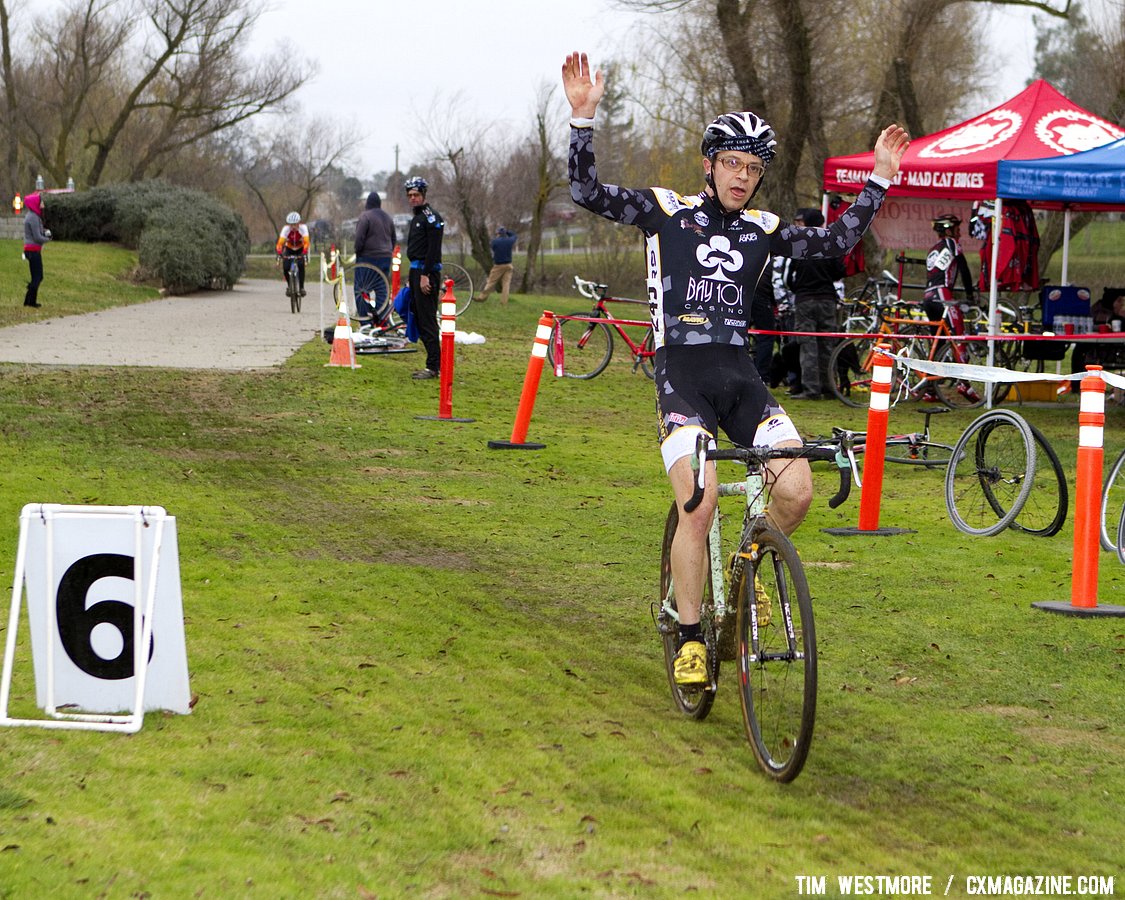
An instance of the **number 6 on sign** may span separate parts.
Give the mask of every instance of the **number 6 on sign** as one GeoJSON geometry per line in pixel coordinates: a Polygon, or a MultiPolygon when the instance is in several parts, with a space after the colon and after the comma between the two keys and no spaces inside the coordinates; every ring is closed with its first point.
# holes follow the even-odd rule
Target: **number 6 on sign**
{"type": "Polygon", "coordinates": [[[45,727],[129,731],[140,730],[145,709],[161,709],[188,714],[190,707],[175,523],[160,507],[109,507],[30,504],[23,509],[0,695],[0,725],[37,725],[45,727]],[[20,719],[9,717],[8,710],[22,592],[25,584],[37,704],[51,719],[20,719]]]}

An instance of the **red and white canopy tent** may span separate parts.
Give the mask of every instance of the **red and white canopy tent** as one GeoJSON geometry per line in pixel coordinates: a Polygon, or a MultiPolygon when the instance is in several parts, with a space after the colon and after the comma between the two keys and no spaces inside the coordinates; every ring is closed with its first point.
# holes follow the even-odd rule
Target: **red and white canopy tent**
{"type": "MultiPolygon", "coordinates": [[[[963,207],[974,201],[995,200],[995,221],[1001,221],[1003,199],[997,191],[998,161],[1065,156],[1099,146],[1125,136],[1125,131],[1075,104],[1044,80],[1038,80],[1020,93],[991,110],[945,130],[913,139],[902,161],[899,174],[889,190],[887,201],[873,227],[882,244],[896,247],[895,238],[914,240],[897,246],[927,246],[933,239],[928,220],[955,205],[963,207]],[[896,207],[896,198],[913,198],[942,204],[908,204],[896,207]],[[917,243],[919,231],[927,242],[917,243]]],[[[858,193],[873,169],[874,153],[829,158],[825,163],[823,183],[825,192],[858,193]]],[[[996,268],[1000,228],[994,228],[989,305],[989,331],[994,334],[997,299],[996,268]]],[[[1042,203],[1031,200],[1033,206],[1066,210],[1068,228],[1070,210],[1083,208],[1081,204],[1042,203]]],[[[1105,209],[1104,204],[1092,204],[1091,208],[1105,209]]]]}

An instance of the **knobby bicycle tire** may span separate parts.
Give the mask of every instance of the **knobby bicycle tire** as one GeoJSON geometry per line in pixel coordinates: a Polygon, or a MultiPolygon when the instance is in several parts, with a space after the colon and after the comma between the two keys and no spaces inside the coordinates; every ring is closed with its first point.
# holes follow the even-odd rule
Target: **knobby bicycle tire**
{"type": "Polygon", "coordinates": [[[1022,417],[1008,410],[994,410],[981,416],[969,425],[957,443],[946,471],[945,499],[948,515],[957,529],[969,535],[992,536],[1007,528],[1019,514],[1033,486],[1035,475],[1036,447],[1030,428],[1022,417]]]}
{"type": "MultiPolygon", "coordinates": [[[[672,542],[678,525],[678,509],[674,501],[667,516],[661,551],[659,603],[661,607],[657,615],[657,622],[662,638],[666,674],[672,695],[673,703],[680,712],[696,720],[702,720],[708,715],[714,700],[714,692],[704,687],[683,686],[676,683],[674,675],[674,660],[679,647],[679,632],[678,621],[662,611],[666,599],[674,610],[675,608],[670,559],[672,542]]],[[[719,663],[714,651],[713,628],[708,620],[707,611],[713,609],[711,582],[709,575],[705,581],[703,604],[703,616],[705,644],[708,648],[708,663],[712,682],[717,683],[719,663]]]]}
{"type": "Polygon", "coordinates": [[[1056,453],[1046,437],[1036,426],[1028,423],[1037,447],[1036,467],[1032,488],[1019,514],[1009,527],[1032,535],[1048,537],[1057,534],[1065,521],[1068,509],[1068,490],[1065,473],[1056,453]]]}
{"type": "Polygon", "coordinates": [[[755,534],[750,550],[749,569],[738,593],[737,616],[739,687],[744,725],[759,766],[771,777],[781,782],[791,782],[801,771],[809,754],[815,722],[817,679],[817,655],[812,603],[807,582],[797,551],[786,536],[771,526],[755,534]],[[769,598],[767,615],[759,615],[756,583],[769,598]]]}
{"type": "Polygon", "coordinates": [[[1100,526],[1100,542],[1102,549],[1113,552],[1120,546],[1114,542],[1117,536],[1116,525],[1120,516],[1125,510],[1125,450],[1122,450],[1109,470],[1101,491],[1100,512],[1099,518],[1100,526]]]}
{"type": "MultiPolygon", "coordinates": [[[[556,317],[547,350],[548,363],[554,368],[556,338],[559,332],[563,336],[563,376],[576,379],[591,379],[603,372],[608,365],[613,351],[613,338],[609,327],[602,322],[591,322],[556,317]]],[[[569,314],[589,318],[593,315],[588,310],[569,314]]]]}

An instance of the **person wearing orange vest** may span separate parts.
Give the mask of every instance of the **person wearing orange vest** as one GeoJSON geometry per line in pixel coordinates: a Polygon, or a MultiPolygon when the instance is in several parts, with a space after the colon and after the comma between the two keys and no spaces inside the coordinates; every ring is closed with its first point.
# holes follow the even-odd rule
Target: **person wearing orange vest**
{"type": "Polygon", "coordinates": [[[51,231],[44,227],[43,214],[43,202],[40,193],[35,192],[24,198],[24,205],[27,210],[24,221],[24,239],[23,254],[29,265],[30,279],[25,296],[24,306],[37,308],[41,306],[37,299],[39,286],[43,279],[43,268],[41,251],[44,244],[52,239],[51,231]]]}
{"type": "Polygon", "coordinates": [[[276,245],[277,256],[282,262],[282,276],[287,279],[290,266],[295,262],[298,267],[299,289],[302,297],[306,295],[305,284],[305,270],[310,248],[310,238],[307,226],[301,222],[300,214],[294,210],[287,215],[286,224],[281,230],[276,245]]]}

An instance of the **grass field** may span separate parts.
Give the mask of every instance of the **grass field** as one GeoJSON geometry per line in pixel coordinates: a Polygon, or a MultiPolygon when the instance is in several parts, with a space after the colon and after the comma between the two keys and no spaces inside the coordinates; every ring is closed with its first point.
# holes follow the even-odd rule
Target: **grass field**
{"type": "MultiPolygon", "coordinates": [[[[782,788],[760,776],[744,736],[730,672],[708,720],[697,724],[673,712],[649,608],[656,595],[659,544],[669,495],[655,445],[652,385],[617,356],[604,375],[586,384],[543,375],[528,436],[544,451],[489,451],[488,440],[509,438],[540,311],[575,307],[573,298],[515,297],[508,307],[476,304],[459,327],[486,335],[487,344],[457,347],[453,413],[473,423],[436,422],[438,384],[410,380],[417,355],[363,359],[361,370],[326,368],[327,345],[311,342],[279,370],[239,373],[0,365],[3,466],[0,487],[0,571],[12,577],[20,507],[30,502],[164,505],[177,519],[191,687],[198,700],[190,716],[150,714],[137,736],[0,729],[0,897],[677,897],[798,897],[798,876],[826,876],[827,894],[840,897],[836,875],[930,875],[933,895],[967,896],[970,875],[1057,875],[1110,877],[1122,892],[1125,625],[1040,613],[1032,601],[1069,598],[1072,523],[1051,540],[1013,532],[972,540],[947,523],[939,473],[897,467],[887,475],[880,522],[916,529],[899,537],[831,537],[822,527],[856,524],[858,496],[835,512],[823,504],[835,486],[822,474],[813,511],[796,536],[815,597],[821,662],[817,731],[808,765],[796,783],[782,788]]],[[[1073,472],[1078,410],[1073,402],[1024,408],[1073,472]]],[[[793,415],[806,434],[864,425],[866,413],[827,403],[793,402],[793,415]]],[[[21,635],[13,713],[34,713],[26,633],[21,635]]],[[[1101,554],[1101,602],[1125,602],[1125,569],[1101,554]]],[[[934,422],[939,437],[951,443],[975,413],[958,411],[934,422]]],[[[1109,451],[1125,445],[1125,412],[1111,405],[1105,439],[1109,451]]],[[[895,410],[891,428],[914,428],[914,412],[895,410]]]]}

